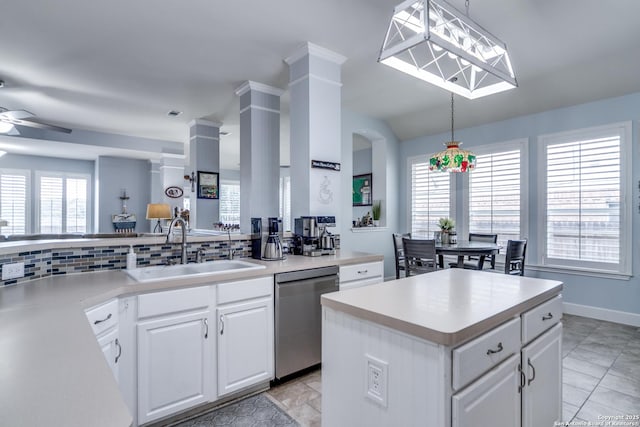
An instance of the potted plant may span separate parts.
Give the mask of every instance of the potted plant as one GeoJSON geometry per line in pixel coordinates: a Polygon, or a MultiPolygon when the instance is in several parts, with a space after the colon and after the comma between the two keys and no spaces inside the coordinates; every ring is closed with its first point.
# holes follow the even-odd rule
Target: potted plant
{"type": "Polygon", "coordinates": [[[372,211],[373,225],[377,227],[379,225],[381,214],[381,201],[377,200],[379,201],[374,201],[374,202],[372,206],[372,211]]]}
{"type": "Polygon", "coordinates": [[[439,219],[438,224],[441,230],[442,242],[442,244],[449,244],[449,235],[450,231],[454,229],[455,225],[455,223],[453,219],[449,218],[444,218],[444,217],[439,219]]]}

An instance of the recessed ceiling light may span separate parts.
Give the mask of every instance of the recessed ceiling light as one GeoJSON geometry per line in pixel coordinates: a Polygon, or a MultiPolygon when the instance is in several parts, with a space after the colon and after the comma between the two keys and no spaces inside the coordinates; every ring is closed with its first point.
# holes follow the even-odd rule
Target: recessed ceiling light
{"type": "Polygon", "coordinates": [[[0,88],[4,87],[4,83],[5,84],[3,80],[0,80],[0,88]]]}
{"type": "Polygon", "coordinates": [[[182,114],[182,111],[172,110],[171,110],[166,114],[171,117],[176,117],[182,114]]]}

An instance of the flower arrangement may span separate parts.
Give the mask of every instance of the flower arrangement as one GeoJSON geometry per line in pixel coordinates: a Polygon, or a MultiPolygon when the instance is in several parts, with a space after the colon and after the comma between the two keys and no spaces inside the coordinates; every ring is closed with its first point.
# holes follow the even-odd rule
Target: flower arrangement
{"type": "Polygon", "coordinates": [[[439,219],[438,224],[440,228],[443,232],[448,232],[452,230],[455,226],[455,223],[453,219],[449,218],[444,218],[444,217],[439,219]]]}

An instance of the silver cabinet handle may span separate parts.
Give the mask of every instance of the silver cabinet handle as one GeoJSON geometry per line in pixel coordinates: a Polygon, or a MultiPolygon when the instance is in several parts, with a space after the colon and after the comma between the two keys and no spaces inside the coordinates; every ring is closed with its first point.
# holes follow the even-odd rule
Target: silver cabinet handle
{"type": "Polygon", "coordinates": [[[220,335],[223,335],[224,333],[224,319],[223,315],[220,315],[219,319],[220,319],[221,326],[220,335]]]}
{"type": "Polygon", "coordinates": [[[503,350],[503,346],[501,342],[499,342],[496,350],[492,349],[488,349],[486,354],[489,355],[501,352],[503,350]]]}
{"type": "Polygon", "coordinates": [[[535,380],[536,374],[535,368],[531,363],[530,358],[528,358],[527,362],[529,367],[531,367],[532,371],[532,377],[527,381],[527,385],[529,385],[535,380]]]}
{"type": "Polygon", "coordinates": [[[203,320],[205,327],[205,333],[204,338],[207,339],[208,339],[208,336],[209,330],[208,322],[207,318],[204,318],[203,320]]]}
{"type": "Polygon", "coordinates": [[[94,325],[97,325],[104,322],[108,320],[112,317],[112,313],[109,313],[106,318],[99,320],[94,321],[94,325]]]}
{"type": "Polygon", "coordinates": [[[369,271],[368,270],[365,270],[361,271],[357,271],[358,274],[365,274],[369,271]]]}
{"type": "Polygon", "coordinates": [[[115,345],[116,345],[118,349],[118,353],[115,359],[115,363],[117,364],[122,354],[122,347],[119,341],[120,340],[116,338],[115,341],[115,345]]]}
{"type": "Polygon", "coordinates": [[[521,393],[522,390],[526,384],[526,377],[524,372],[520,364],[518,364],[518,370],[520,374],[520,384],[518,387],[518,393],[521,393]]]}
{"type": "Polygon", "coordinates": [[[549,320],[553,318],[553,315],[550,311],[547,315],[543,315],[542,318],[543,321],[549,320]]]}

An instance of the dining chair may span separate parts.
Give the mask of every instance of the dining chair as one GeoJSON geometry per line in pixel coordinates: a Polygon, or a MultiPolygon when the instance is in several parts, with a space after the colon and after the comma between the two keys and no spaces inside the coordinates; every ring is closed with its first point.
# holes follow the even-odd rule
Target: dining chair
{"type": "Polygon", "coordinates": [[[527,240],[508,240],[505,260],[505,274],[524,276],[525,262],[527,240]]]}
{"type": "MultiPolygon", "coordinates": [[[[469,241],[481,242],[485,242],[497,244],[498,234],[470,233],[469,234],[469,241]]],[[[464,262],[464,268],[467,269],[482,270],[485,264],[480,262],[480,257],[476,256],[469,256],[467,260],[475,262],[464,262]]],[[[495,270],[496,254],[490,256],[490,268],[495,270]]],[[[450,267],[457,267],[457,263],[449,263],[450,267]]]]}
{"type": "Polygon", "coordinates": [[[393,237],[394,251],[395,259],[396,275],[396,279],[400,279],[400,272],[405,270],[404,253],[403,249],[403,245],[402,238],[411,238],[411,233],[406,233],[402,234],[394,233],[392,237],[393,237]]]}
{"type": "Polygon", "coordinates": [[[437,261],[435,240],[417,239],[412,239],[404,237],[402,241],[404,253],[405,273],[407,277],[430,272],[437,270],[437,261]]]}

